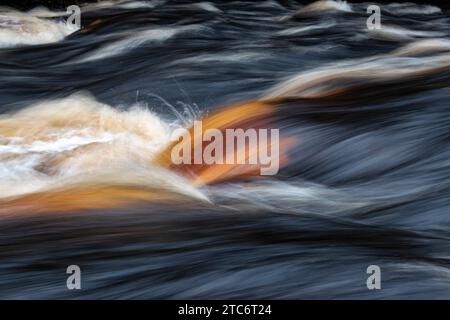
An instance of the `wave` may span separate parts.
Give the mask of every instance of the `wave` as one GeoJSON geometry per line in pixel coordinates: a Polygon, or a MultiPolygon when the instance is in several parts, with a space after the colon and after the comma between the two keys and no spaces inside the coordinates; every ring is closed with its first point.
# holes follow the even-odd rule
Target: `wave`
{"type": "Polygon", "coordinates": [[[240,212],[257,212],[262,210],[282,212],[286,214],[291,214],[298,215],[299,212],[325,216],[328,215],[335,215],[369,206],[374,201],[368,197],[362,199],[360,195],[352,197],[353,193],[348,190],[342,190],[304,181],[296,183],[272,180],[273,181],[256,181],[251,184],[240,184],[234,183],[226,185],[212,186],[209,191],[213,202],[231,208],[240,212]]]}
{"type": "Polygon", "coordinates": [[[7,11],[2,10],[0,13],[0,48],[6,48],[27,45],[36,45],[57,42],[64,38],[79,29],[75,26],[62,21],[58,21],[48,20],[34,16],[33,13],[24,13],[9,10],[7,11]]]}
{"type": "MultiPolygon", "coordinates": [[[[260,165],[174,165],[170,159],[170,151],[174,144],[170,139],[171,134],[180,124],[167,122],[153,113],[138,105],[125,109],[121,107],[113,108],[83,94],[77,94],[67,98],[43,102],[12,114],[5,114],[0,117],[0,188],[5,208],[18,208],[27,203],[28,208],[34,203],[50,211],[49,201],[57,210],[63,210],[60,203],[71,194],[70,209],[120,205],[125,201],[152,201],[159,197],[163,199],[185,197],[208,202],[209,197],[200,189],[207,185],[258,175],[260,165]],[[121,198],[118,204],[110,198],[121,198]]],[[[271,88],[258,100],[222,107],[198,119],[203,120],[203,130],[210,128],[222,130],[233,128],[273,127],[284,113],[289,119],[289,112],[280,107],[280,103],[294,99],[327,99],[331,97],[337,101],[339,97],[356,100],[359,94],[365,97],[382,93],[386,98],[392,90],[394,95],[411,81],[424,81],[423,85],[410,86],[415,90],[419,88],[445,86],[447,82],[439,74],[450,70],[450,45],[443,39],[417,41],[387,54],[335,63],[301,73],[271,88]],[[376,86],[389,82],[389,88],[376,86]]],[[[283,167],[290,162],[286,154],[299,142],[288,136],[281,136],[279,164],[283,167]]],[[[193,131],[188,122],[181,126],[193,131]]]]}
{"type": "Polygon", "coordinates": [[[438,52],[450,51],[450,40],[444,39],[427,39],[415,41],[400,48],[394,51],[392,55],[403,56],[413,56],[423,54],[440,53],[438,52]]]}
{"type": "Polygon", "coordinates": [[[393,14],[398,15],[410,15],[414,14],[419,15],[428,15],[442,13],[442,10],[438,7],[430,5],[423,5],[412,3],[407,2],[405,3],[394,3],[383,5],[383,9],[393,14]]]}
{"type": "Polygon", "coordinates": [[[183,64],[181,63],[189,64],[226,63],[246,63],[254,61],[261,60],[267,58],[267,56],[261,53],[254,51],[249,51],[235,52],[230,50],[229,52],[214,54],[210,54],[206,53],[174,61],[173,64],[183,64]]]}
{"type": "Polygon", "coordinates": [[[148,110],[138,105],[126,110],[115,109],[99,102],[84,94],[76,94],[67,98],[43,102],[12,114],[5,114],[0,117],[0,201],[3,202],[1,211],[22,206],[31,207],[35,204],[48,210],[58,206],[74,208],[95,206],[113,206],[131,199],[141,199],[164,198],[164,194],[171,194],[175,200],[178,194],[188,197],[206,200],[204,195],[181,177],[171,173],[152,164],[152,159],[169,141],[171,129],[175,124],[170,125],[148,110]],[[68,204],[63,201],[69,197],[73,200],[77,199],[76,193],[80,198],[68,204]]]}
{"type": "MultiPolygon", "coordinates": [[[[261,168],[260,164],[241,165],[237,164],[189,165],[174,165],[169,155],[174,142],[170,141],[171,132],[181,126],[177,123],[167,123],[155,114],[138,105],[125,110],[100,103],[86,94],[76,94],[66,98],[43,102],[12,114],[5,114],[0,117],[0,195],[1,212],[17,212],[24,208],[31,212],[44,212],[121,206],[130,202],[148,201],[155,202],[182,199],[189,201],[209,202],[208,196],[200,188],[205,185],[248,176],[256,176],[261,168]]],[[[222,108],[202,118],[204,131],[210,128],[222,130],[233,128],[247,129],[253,127],[257,121],[269,125],[275,109],[257,101],[222,108]]],[[[287,161],[285,152],[293,142],[282,138],[280,145],[281,153],[280,157],[281,165],[287,161]]],[[[192,130],[189,124],[184,124],[186,128],[192,130]]]]}
{"type": "Polygon", "coordinates": [[[71,63],[80,63],[98,60],[120,55],[130,51],[146,43],[151,42],[160,43],[170,39],[178,34],[185,32],[198,31],[207,28],[200,25],[189,25],[187,26],[175,27],[155,28],[148,30],[130,33],[117,34],[110,37],[121,37],[122,39],[114,41],[82,56],[71,63]]]}
{"type": "MultiPolygon", "coordinates": [[[[357,90],[366,93],[367,90],[372,90],[372,94],[378,93],[375,84],[389,83],[392,90],[396,85],[404,86],[410,80],[428,77],[427,81],[431,82],[432,76],[450,69],[450,53],[438,54],[430,56],[414,57],[409,56],[420,52],[435,53],[445,49],[448,43],[434,40],[434,49],[426,43],[421,42],[410,44],[387,55],[378,55],[373,57],[334,63],[305,72],[299,74],[275,86],[265,95],[264,99],[295,98],[318,98],[343,96],[351,92],[357,94],[357,90]],[[368,85],[368,89],[364,91],[362,88],[364,84],[368,85]]],[[[436,79],[436,85],[446,86],[445,82],[440,83],[441,79],[436,79]]],[[[388,87],[382,89],[387,91],[388,87]]]]}
{"type": "Polygon", "coordinates": [[[106,0],[108,1],[103,1],[95,3],[89,3],[82,6],[81,10],[84,12],[92,11],[111,8],[120,9],[132,9],[153,8],[165,2],[157,0],[149,1],[141,1],[119,0],[106,0]]]}
{"type": "Polygon", "coordinates": [[[298,35],[307,33],[311,31],[328,29],[336,25],[336,22],[332,21],[329,22],[321,24],[304,26],[300,27],[293,27],[279,31],[278,34],[283,36],[298,35]]]}
{"type": "Polygon", "coordinates": [[[209,2],[198,2],[200,3],[195,3],[194,5],[199,8],[209,12],[217,13],[221,13],[222,11],[213,4],[209,2]]]}
{"type": "Polygon", "coordinates": [[[337,1],[331,0],[321,0],[314,2],[305,6],[298,11],[297,14],[318,14],[327,11],[335,11],[348,12],[352,12],[352,8],[351,4],[347,3],[346,1],[342,1],[338,0],[337,1]]]}
{"type": "MultiPolygon", "coordinates": [[[[43,6],[39,6],[27,12],[22,12],[5,7],[0,7],[0,48],[8,48],[29,45],[36,45],[54,43],[62,40],[69,35],[79,30],[75,25],[66,23],[67,22],[61,18],[69,16],[66,11],[53,11],[43,6]]],[[[125,9],[130,9],[153,8],[162,3],[161,1],[139,1],[119,0],[117,1],[104,1],[92,4],[85,4],[80,7],[82,13],[108,8],[125,9]]],[[[143,40],[139,42],[140,37],[144,37],[148,36],[144,33],[136,37],[135,42],[141,44],[143,40]]],[[[124,43],[133,45],[134,40],[124,43]]],[[[111,50],[114,51],[116,48],[112,46],[111,50]]],[[[101,52],[98,56],[102,57],[101,52]]]]}
{"type": "Polygon", "coordinates": [[[42,18],[50,18],[63,17],[68,15],[66,11],[54,11],[47,8],[43,6],[38,6],[28,11],[27,14],[28,14],[35,17],[42,18]]]}
{"type": "Polygon", "coordinates": [[[370,38],[392,41],[408,41],[413,40],[419,38],[424,38],[441,37],[446,36],[446,33],[437,31],[428,31],[412,30],[392,25],[386,25],[384,23],[380,29],[367,30],[367,34],[368,34],[370,38]]]}

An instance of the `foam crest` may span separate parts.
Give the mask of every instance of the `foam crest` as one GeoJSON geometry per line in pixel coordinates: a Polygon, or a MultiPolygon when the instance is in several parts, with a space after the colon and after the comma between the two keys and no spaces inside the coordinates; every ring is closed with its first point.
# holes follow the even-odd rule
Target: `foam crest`
{"type": "MultiPolygon", "coordinates": [[[[33,16],[39,13],[22,13],[17,11],[7,10],[0,10],[0,48],[14,47],[28,45],[35,45],[51,43],[60,41],[72,33],[78,30],[76,26],[69,24],[62,20],[58,21],[33,16]]],[[[47,12],[48,17],[49,12],[47,12]]]]}

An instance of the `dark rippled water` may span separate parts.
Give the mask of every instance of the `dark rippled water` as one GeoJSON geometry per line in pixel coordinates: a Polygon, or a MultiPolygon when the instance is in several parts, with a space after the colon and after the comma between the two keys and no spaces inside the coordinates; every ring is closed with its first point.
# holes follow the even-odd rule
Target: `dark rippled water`
{"type": "MultiPolygon", "coordinates": [[[[450,130],[450,13],[445,6],[381,4],[381,30],[367,30],[367,4],[317,2],[307,7],[302,3],[284,1],[226,2],[135,1],[82,6],[82,30],[75,31],[63,23],[65,17],[57,12],[43,9],[25,13],[2,9],[0,17],[0,298],[124,299],[137,298],[276,298],[315,299],[450,298],[450,130]],[[297,140],[277,176],[239,179],[233,178],[197,186],[171,170],[162,169],[149,160],[167,144],[169,132],[231,104],[256,101],[269,105],[274,113],[263,120],[280,129],[281,137],[297,140]],[[78,264],[82,271],[82,290],[66,289],[66,267],[78,264]],[[381,267],[382,290],[368,290],[366,269],[370,264],[381,267]]],[[[251,124],[252,116],[241,114],[251,124]]]]}

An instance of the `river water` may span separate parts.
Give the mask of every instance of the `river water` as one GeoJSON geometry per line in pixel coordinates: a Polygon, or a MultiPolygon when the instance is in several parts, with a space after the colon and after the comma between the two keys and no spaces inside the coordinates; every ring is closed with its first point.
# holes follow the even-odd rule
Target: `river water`
{"type": "Polygon", "coordinates": [[[381,4],[381,29],[369,30],[366,24],[368,3],[321,1],[310,4],[271,0],[258,2],[128,1],[109,1],[81,6],[81,29],[67,22],[67,13],[42,7],[26,12],[0,8],[0,264],[0,298],[127,299],[154,298],[234,298],[317,299],[450,298],[450,102],[450,12],[447,8],[420,4],[381,4]],[[275,176],[255,176],[253,170],[238,173],[220,165],[176,167],[160,157],[170,145],[171,133],[202,118],[222,128],[270,127],[280,129],[280,171],[275,176]],[[66,289],[66,267],[77,264],[82,270],[82,290],[66,289]],[[368,290],[366,269],[372,264],[381,268],[381,290],[368,290]]]}

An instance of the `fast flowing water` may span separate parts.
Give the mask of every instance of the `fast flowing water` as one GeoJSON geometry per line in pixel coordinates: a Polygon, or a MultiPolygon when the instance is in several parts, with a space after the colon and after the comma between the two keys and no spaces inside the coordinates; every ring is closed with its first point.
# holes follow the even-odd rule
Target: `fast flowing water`
{"type": "Polygon", "coordinates": [[[450,298],[450,102],[450,12],[446,7],[412,4],[381,4],[381,29],[369,30],[366,24],[368,3],[324,1],[309,3],[270,0],[258,2],[109,1],[81,6],[81,30],[68,23],[66,13],[41,7],[24,13],[7,7],[0,9],[0,271],[0,298],[450,298]],[[169,149],[171,133],[201,119],[218,128],[278,127],[283,151],[277,176],[259,176],[230,170],[225,166],[176,167],[161,156],[169,149]],[[67,290],[65,272],[68,265],[79,265],[82,271],[82,290],[67,290]],[[381,267],[382,290],[368,290],[366,268],[372,264],[381,267]]]}

